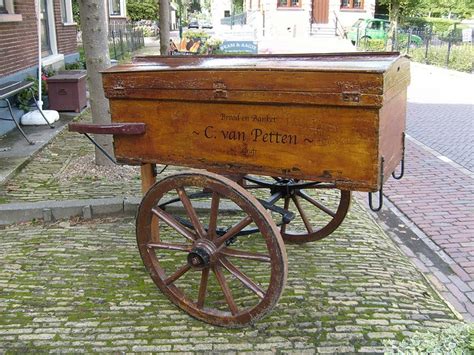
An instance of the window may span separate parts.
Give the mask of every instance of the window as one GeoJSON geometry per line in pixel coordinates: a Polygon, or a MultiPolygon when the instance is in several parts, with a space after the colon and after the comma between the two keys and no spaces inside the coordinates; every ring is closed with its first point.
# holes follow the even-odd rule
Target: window
{"type": "Polygon", "coordinates": [[[14,4],[13,0],[0,0],[0,22],[11,22],[22,21],[22,15],[20,14],[15,14],[14,9],[14,4]]]}
{"type": "Polygon", "coordinates": [[[125,16],[125,5],[124,0],[109,0],[109,12],[110,16],[114,16],[123,17],[125,16]]]}
{"type": "Polygon", "coordinates": [[[362,10],[364,7],[363,0],[341,0],[341,9],[351,9],[362,10]]]}
{"type": "Polygon", "coordinates": [[[72,1],[70,0],[61,0],[61,14],[62,22],[65,24],[74,24],[72,9],[72,1]]]}
{"type": "Polygon", "coordinates": [[[224,17],[230,17],[231,13],[230,15],[230,10],[225,10],[224,13],[224,17]]]}
{"type": "Polygon", "coordinates": [[[4,14],[8,13],[6,9],[5,2],[5,0],[0,0],[0,14],[4,14]]]}
{"type": "Polygon", "coordinates": [[[277,7],[296,7],[300,7],[301,5],[301,0],[277,0],[277,7]]]}

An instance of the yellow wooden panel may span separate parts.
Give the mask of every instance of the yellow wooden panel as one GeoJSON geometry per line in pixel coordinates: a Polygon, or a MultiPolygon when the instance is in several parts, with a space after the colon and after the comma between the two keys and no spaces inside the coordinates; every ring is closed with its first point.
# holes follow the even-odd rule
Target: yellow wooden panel
{"type": "Polygon", "coordinates": [[[119,161],[130,163],[135,162],[154,162],[220,170],[237,173],[257,173],[265,175],[283,176],[335,182],[342,188],[364,190],[377,189],[378,180],[378,150],[379,138],[378,109],[353,107],[237,104],[114,99],[110,101],[113,122],[145,122],[148,130],[143,136],[115,136],[115,152],[119,161]]]}

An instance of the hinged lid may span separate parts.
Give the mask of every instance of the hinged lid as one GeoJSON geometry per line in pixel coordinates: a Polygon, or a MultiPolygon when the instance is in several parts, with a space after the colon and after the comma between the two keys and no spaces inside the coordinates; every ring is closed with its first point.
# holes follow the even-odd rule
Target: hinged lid
{"type": "Polygon", "coordinates": [[[81,71],[75,70],[73,71],[67,72],[62,72],[53,76],[48,78],[47,81],[50,82],[76,82],[80,80],[85,78],[87,75],[86,71],[81,71]]]}
{"type": "Polygon", "coordinates": [[[409,82],[409,60],[396,53],[345,53],[338,54],[265,55],[249,56],[179,56],[173,57],[157,56],[136,58],[132,64],[115,66],[103,72],[104,89],[108,98],[160,99],[165,100],[264,103],[318,104],[345,106],[367,106],[382,107],[383,101],[406,88],[409,82]]]}

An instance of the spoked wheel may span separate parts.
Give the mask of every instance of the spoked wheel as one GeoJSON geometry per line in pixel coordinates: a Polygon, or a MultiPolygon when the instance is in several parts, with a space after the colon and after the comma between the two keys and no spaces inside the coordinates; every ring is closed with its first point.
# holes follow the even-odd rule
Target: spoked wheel
{"type": "Polygon", "coordinates": [[[140,205],[137,218],[137,239],[141,257],[154,282],[167,297],[180,308],[196,318],[215,325],[234,327],[243,326],[258,320],[273,308],[282,293],[287,278],[287,259],[284,244],[274,223],[268,214],[253,196],[235,182],[216,174],[204,172],[191,172],[168,177],[155,184],[145,195],[140,205]]]}
{"type": "Polygon", "coordinates": [[[245,185],[246,189],[251,190],[256,196],[293,213],[296,217],[289,223],[279,223],[281,235],[285,243],[293,243],[297,244],[320,240],[335,231],[343,221],[349,209],[351,200],[351,192],[337,189],[333,184],[307,181],[293,179],[247,176],[245,185]]]}

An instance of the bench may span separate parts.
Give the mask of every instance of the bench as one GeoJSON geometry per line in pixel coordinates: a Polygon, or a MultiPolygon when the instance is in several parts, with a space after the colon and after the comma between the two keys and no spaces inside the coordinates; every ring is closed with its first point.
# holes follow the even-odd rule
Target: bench
{"type": "Polygon", "coordinates": [[[47,120],[39,106],[34,94],[33,89],[34,82],[25,80],[23,81],[10,81],[0,84],[0,101],[6,102],[7,106],[5,107],[0,107],[1,108],[8,108],[9,113],[11,117],[5,118],[0,117],[0,120],[7,121],[13,121],[16,127],[27,141],[31,145],[35,143],[29,139],[26,134],[22,129],[19,122],[15,118],[11,104],[9,99],[21,91],[26,89],[31,90],[34,101],[37,108],[41,114],[44,119],[51,128],[55,128],[47,120]]]}

